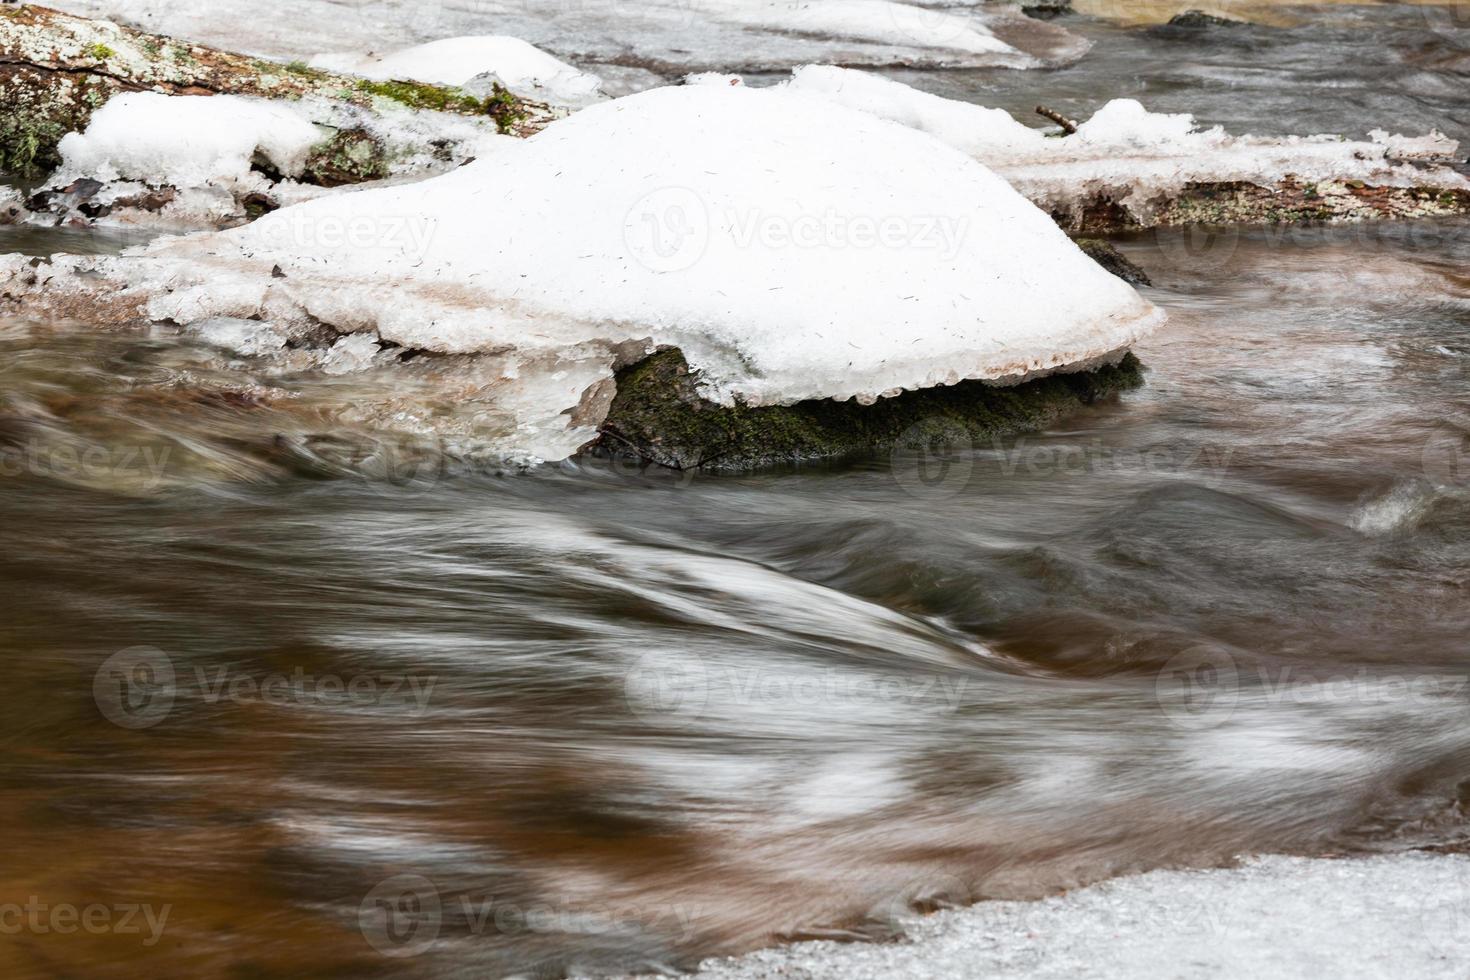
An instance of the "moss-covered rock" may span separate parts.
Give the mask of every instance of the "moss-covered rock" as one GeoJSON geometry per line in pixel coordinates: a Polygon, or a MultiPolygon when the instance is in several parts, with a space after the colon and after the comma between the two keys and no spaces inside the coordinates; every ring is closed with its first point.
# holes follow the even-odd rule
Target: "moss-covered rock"
{"type": "Polygon", "coordinates": [[[389,168],[385,150],[381,143],[363,128],[341,130],[313,149],[303,169],[301,182],[327,187],[355,184],[388,176],[389,168]]]}
{"type": "Polygon", "coordinates": [[[1152,285],[1151,280],[1143,269],[1125,256],[1111,243],[1101,239],[1079,238],[1073,242],[1086,254],[1109,272],[1131,285],[1152,285]]]}
{"type": "Polygon", "coordinates": [[[638,459],[675,469],[734,471],[813,460],[854,457],[898,446],[929,447],[961,435],[974,441],[1045,427],[1070,410],[1142,384],[1142,364],[1129,352],[1118,363],[1083,372],[1056,374],[1007,387],[975,381],[902,393],[865,406],[855,401],[811,400],[788,406],[721,406],[699,396],[696,377],[679,349],[665,349],[617,373],[617,391],[593,449],[598,454],[638,459]]]}

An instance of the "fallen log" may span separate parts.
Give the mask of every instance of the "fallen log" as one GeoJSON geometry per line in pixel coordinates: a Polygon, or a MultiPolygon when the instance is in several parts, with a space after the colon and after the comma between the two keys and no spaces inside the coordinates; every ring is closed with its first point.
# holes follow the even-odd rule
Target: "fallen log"
{"type": "Polygon", "coordinates": [[[369,110],[405,108],[492,119],[502,133],[529,135],[557,116],[550,107],[518,97],[499,87],[483,98],[460,89],[406,81],[375,81],[317,70],[298,63],[283,64],[77,16],[36,5],[0,5],[0,114],[0,172],[29,178],[59,165],[57,146],[63,135],[84,129],[95,111],[119,93],[142,92],[198,96],[225,94],[292,100],[314,98],[369,110]]]}

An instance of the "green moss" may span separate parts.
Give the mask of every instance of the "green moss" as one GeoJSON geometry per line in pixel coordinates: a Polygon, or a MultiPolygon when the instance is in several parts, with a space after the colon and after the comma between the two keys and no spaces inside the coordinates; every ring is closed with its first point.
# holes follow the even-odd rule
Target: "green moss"
{"type": "Polygon", "coordinates": [[[479,114],[485,111],[485,102],[457,88],[441,87],[423,83],[402,80],[378,81],[363,79],[358,84],[359,90],[374,97],[389,99],[411,108],[456,112],[464,114],[479,114]]]}
{"type": "Polygon", "coordinates": [[[104,61],[114,56],[117,52],[107,45],[100,43],[95,43],[90,45],[85,49],[87,54],[96,59],[104,61]]]}
{"type": "Polygon", "coordinates": [[[504,134],[512,131],[515,125],[526,118],[524,107],[519,99],[497,83],[493,89],[493,93],[486,101],[486,112],[495,119],[499,131],[504,134]]]}
{"type": "Polygon", "coordinates": [[[612,455],[638,458],[676,469],[738,470],[811,460],[853,457],[897,446],[924,446],[953,441],[958,434],[975,441],[1044,427],[1069,410],[1142,383],[1142,365],[1130,352],[1117,365],[1071,374],[1059,374],[1004,388],[975,381],[909,392],[865,406],[852,401],[812,400],[789,406],[721,406],[702,399],[697,392],[697,381],[680,351],[668,348],[617,374],[617,391],[597,443],[597,451],[612,455]]]}
{"type": "Polygon", "coordinates": [[[328,187],[359,183],[388,176],[389,172],[385,148],[363,128],[340,131],[328,140],[312,148],[301,177],[303,182],[328,187]]]}
{"type": "Polygon", "coordinates": [[[287,72],[294,74],[305,76],[315,76],[321,73],[310,67],[304,62],[299,60],[293,60],[285,66],[287,72]]]}
{"type": "Polygon", "coordinates": [[[425,109],[471,115],[488,115],[494,119],[501,133],[510,132],[517,123],[527,117],[521,100],[499,85],[494,86],[493,94],[487,98],[481,99],[458,88],[434,86],[429,84],[402,80],[378,81],[364,79],[358,83],[359,91],[374,97],[392,100],[413,109],[425,109]]]}

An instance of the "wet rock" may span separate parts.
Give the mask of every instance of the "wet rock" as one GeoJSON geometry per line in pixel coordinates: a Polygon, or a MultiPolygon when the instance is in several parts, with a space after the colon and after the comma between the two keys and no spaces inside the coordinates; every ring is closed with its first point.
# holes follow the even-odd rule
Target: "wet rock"
{"type": "Polygon", "coordinates": [[[1061,16],[1074,13],[1071,0],[1047,0],[1043,2],[1023,5],[1021,9],[1026,16],[1040,20],[1051,20],[1061,16]]]}
{"type": "Polygon", "coordinates": [[[1237,27],[1246,25],[1248,21],[1213,14],[1195,9],[1175,14],[1167,23],[1168,27],[1196,30],[1223,27],[1237,27]]]}
{"type": "Polygon", "coordinates": [[[1125,256],[1111,243],[1101,239],[1080,238],[1073,241],[1081,250],[1109,272],[1132,285],[1152,285],[1150,278],[1144,270],[1125,256]]]}
{"type": "Polygon", "coordinates": [[[301,177],[302,182],[327,187],[335,187],[384,178],[389,174],[386,152],[381,143],[364,129],[356,128],[339,132],[311,152],[301,177]]]}
{"type": "Polygon", "coordinates": [[[1042,428],[1072,410],[1142,384],[1142,365],[1131,352],[1091,370],[1054,374],[1006,387],[978,381],[906,392],[865,406],[856,401],[810,400],[787,406],[723,406],[704,399],[681,351],[670,347],[618,372],[612,405],[590,450],[598,455],[642,461],[679,470],[743,471],[767,466],[856,457],[897,447],[926,447],[983,442],[995,437],[1042,428]]]}

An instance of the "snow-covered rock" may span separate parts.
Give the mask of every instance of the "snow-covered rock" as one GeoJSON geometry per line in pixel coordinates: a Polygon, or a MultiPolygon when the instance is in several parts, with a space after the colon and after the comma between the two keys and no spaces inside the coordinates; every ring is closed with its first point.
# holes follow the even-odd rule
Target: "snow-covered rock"
{"type": "Polygon", "coordinates": [[[105,224],[144,224],[172,231],[224,225],[244,220],[246,202],[253,198],[284,206],[330,193],[314,168],[327,165],[352,166],[353,160],[331,157],[349,152],[329,142],[337,133],[361,134],[365,151],[359,165],[372,169],[358,179],[423,176],[490,154],[513,138],[500,135],[492,119],[416,110],[385,104],[378,110],[315,97],[287,101],[228,95],[179,96],[142,92],[121,94],[97,109],[85,131],[66,135],[57,147],[63,162],[44,187],[47,208],[23,217],[33,224],[75,219],[79,206],[105,224]]]}
{"type": "Polygon", "coordinates": [[[340,195],[286,208],[233,231],[163,242],[137,255],[100,261],[95,271],[130,282],[150,318],[185,324],[222,315],[366,334],[403,347],[453,354],[509,352],[548,371],[562,361],[578,363],[579,387],[523,406],[537,453],[552,458],[571,454],[587,436],[585,428],[546,430],[620,362],[665,344],[681,348],[714,401],[769,404],[828,397],[865,399],[967,379],[1009,380],[1090,363],[1120,352],[1161,321],[1162,313],[1081,253],[1051,221],[984,166],[924,134],[798,92],[735,86],[666,88],[595,105],[459,170],[417,183],[340,195]]]}
{"type": "Polygon", "coordinates": [[[1188,184],[1247,182],[1270,188],[1289,178],[1301,184],[1360,181],[1379,187],[1427,187],[1470,192],[1470,182],[1450,167],[1433,165],[1454,161],[1459,144],[1438,134],[1411,138],[1375,131],[1368,142],[1327,135],[1276,137],[1232,136],[1219,127],[1201,129],[1191,115],[1150,113],[1134,99],[1112,99],[1066,138],[1055,138],[1019,122],[1004,111],[939,97],[869,73],[830,66],[808,66],[795,70],[786,87],[926,132],[988,165],[1039,206],[1051,211],[1065,211],[1102,196],[1124,206],[1138,223],[1150,224],[1155,209],[1181,192],[1188,184]]]}
{"type": "Polygon", "coordinates": [[[128,179],[184,186],[200,186],[214,181],[246,179],[257,154],[283,174],[299,175],[311,148],[325,138],[326,133],[285,103],[226,95],[210,97],[179,97],[147,92],[121,94],[96,110],[85,132],[67,134],[58,145],[66,172],[106,181],[128,179]]]}
{"type": "Polygon", "coordinates": [[[316,54],[309,63],[314,68],[378,79],[407,79],[441,85],[464,87],[484,75],[518,95],[560,105],[580,106],[602,98],[600,78],[576,68],[518,38],[502,35],[483,35],[442,39],[379,56],[344,53],[316,54]]]}

